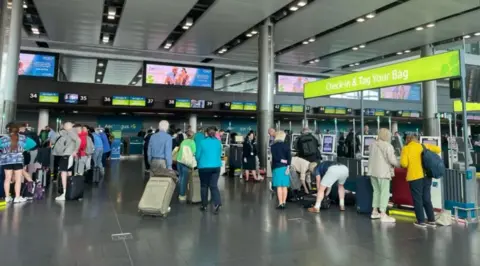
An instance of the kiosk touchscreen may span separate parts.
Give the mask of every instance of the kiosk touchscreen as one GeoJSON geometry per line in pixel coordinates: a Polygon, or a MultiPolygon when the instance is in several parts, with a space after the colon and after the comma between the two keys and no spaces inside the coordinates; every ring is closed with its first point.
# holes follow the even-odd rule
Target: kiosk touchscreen
{"type": "MultiPolygon", "coordinates": [[[[432,179],[431,194],[431,198],[433,206],[436,209],[442,209],[442,202],[443,204],[442,195],[442,180],[440,179],[432,179]]],[[[427,144],[434,145],[440,147],[441,147],[441,141],[440,137],[430,136],[421,136],[420,139],[420,143],[423,144],[427,144]]],[[[437,155],[441,156],[441,153],[437,155]]]]}
{"type": "Polygon", "coordinates": [[[421,136],[420,139],[420,143],[422,144],[426,144],[438,146],[440,147],[441,146],[440,139],[439,137],[433,137],[425,136],[421,136]]]}
{"type": "Polygon", "coordinates": [[[230,134],[223,134],[221,137],[221,139],[222,145],[226,145],[230,144],[230,134]]]}
{"type": "Polygon", "coordinates": [[[401,137],[399,136],[392,136],[392,141],[391,143],[394,149],[395,154],[398,159],[401,155],[401,152],[403,148],[403,141],[401,137]]]}
{"type": "Polygon", "coordinates": [[[322,156],[326,155],[326,160],[333,160],[336,154],[336,135],[322,135],[321,142],[322,151],[321,149],[322,156]]]}
{"type": "Polygon", "coordinates": [[[296,151],[297,144],[298,138],[302,135],[300,134],[292,134],[292,136],[291,147],[290,147],[292,151],[296,151]]]}
{"type": "Polygon", "coordinates": [[[362,157],[367,158],[369,157],[369,149],[371,144],[376,140],[377,136],[375,135],[364,135],[362,141],[362,157]]]}

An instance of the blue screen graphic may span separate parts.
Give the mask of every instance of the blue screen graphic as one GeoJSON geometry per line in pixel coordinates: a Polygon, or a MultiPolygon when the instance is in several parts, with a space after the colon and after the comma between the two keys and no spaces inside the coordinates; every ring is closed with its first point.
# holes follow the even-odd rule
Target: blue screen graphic
{"type": "Polygon", "coordinates": [[[18,70],[18,75],[40,77],[48,77],[52,78],[55,76],[56,66],[56,57],[53,55],[34,54],[26,53],[20,53],[19,59],[18,70]]]}

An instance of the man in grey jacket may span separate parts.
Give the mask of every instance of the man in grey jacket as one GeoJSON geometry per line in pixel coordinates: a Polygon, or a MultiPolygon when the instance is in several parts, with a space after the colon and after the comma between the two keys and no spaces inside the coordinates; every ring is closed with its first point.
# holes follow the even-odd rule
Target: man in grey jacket
{"type": "Polygon", "coordinates": [[[61,201],[65,201],[65,194],[67,186],[67,177],[72,175],[73,162],[74,158],[77,154],[81,142],[79,137],[77,133],[73,129],[73,125],[71,122],[67,122],[63,125],[63,129],[59,131],[53,142],[53,149],[52,151],[54,156],[58,156],[60,157],[58,165],[63,189],[63,193],[55,199],[61,201]]]}

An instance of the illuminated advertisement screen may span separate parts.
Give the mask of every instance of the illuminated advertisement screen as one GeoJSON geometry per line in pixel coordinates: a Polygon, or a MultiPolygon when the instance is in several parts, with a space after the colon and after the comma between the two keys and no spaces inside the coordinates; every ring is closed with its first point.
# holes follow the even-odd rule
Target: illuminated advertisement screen
{"type": "Polygon", "coordinates": [[[112,105],[115,106],[128,106],[130,102],[130,98],[127,96],[113,96],[112,99],[112,105]]]}
{"type": "Polygon", "coordinates": [[[213,88],[213,68],[188,67],[171,65],[163,65],[159,64],[147,63],[145,66],[145,84],[154,84],[176,86],[192,87],[196,87],[213,88]]]}
{"type": "Polygon", "coordinates": [[[285,93],[303,93],[304,91],[303,87],[305,83],[319,80],[319,78],[313,77],[297,76],[285,75],[279,74],[277,77],[277,84],[278,92],[285,93]]]}
{"type": "Polygon", "coordinates": [[[175,104],[175,108],[191,108],[191,100],[189,99],[176,99],[175,104]]]}
{"type": "Polygon", "coordinates": [[[413,101],[420,101],[421,99],[421,85],[419,84],[410,84],[406,85],[402,85],[384,88],[380,89],[380,98],[383,99],[406,100],[413,101]]]}
{"type": "Polygon", "coordinates": [[[137,106],[142,107],[146,106],[146,102],[145,97],[141,97],[134,96],[130,97],[129,104],[131,106],[137,106]]]}
{"type": "Polygon", "coordinates": [[[29,53],[20,53],[19,57],[18,70],[18,75],[23,76],[43,77],[47,77],[51,78],[55,77],[56,65],[56,56],[54,55],[41,54],[29,53]]]}
{"type": "Polygon", "coordinates": [[[55,92],[40,92],[39,95],[39,103],[59,103],[59,94],[55,92]]]}

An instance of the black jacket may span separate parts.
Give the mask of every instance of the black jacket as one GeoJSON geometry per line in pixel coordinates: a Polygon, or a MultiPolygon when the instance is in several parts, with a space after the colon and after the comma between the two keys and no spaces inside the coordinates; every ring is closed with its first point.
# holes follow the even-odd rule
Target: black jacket
{"type": "Polygon", "coordinates": [[[252,141],[246,140],[243,145],[243,156],[244,158],[251,157],[255,157],[257,154],[256,148],[254,142],[252,141]]]}
{"type": "Polygon", "coordinates": [[[271,147],[272,163],[272,169],[283,167],[287,166],[291,164],[291,151],[289,146],[284,142],[274,142],[271,147]]]}

